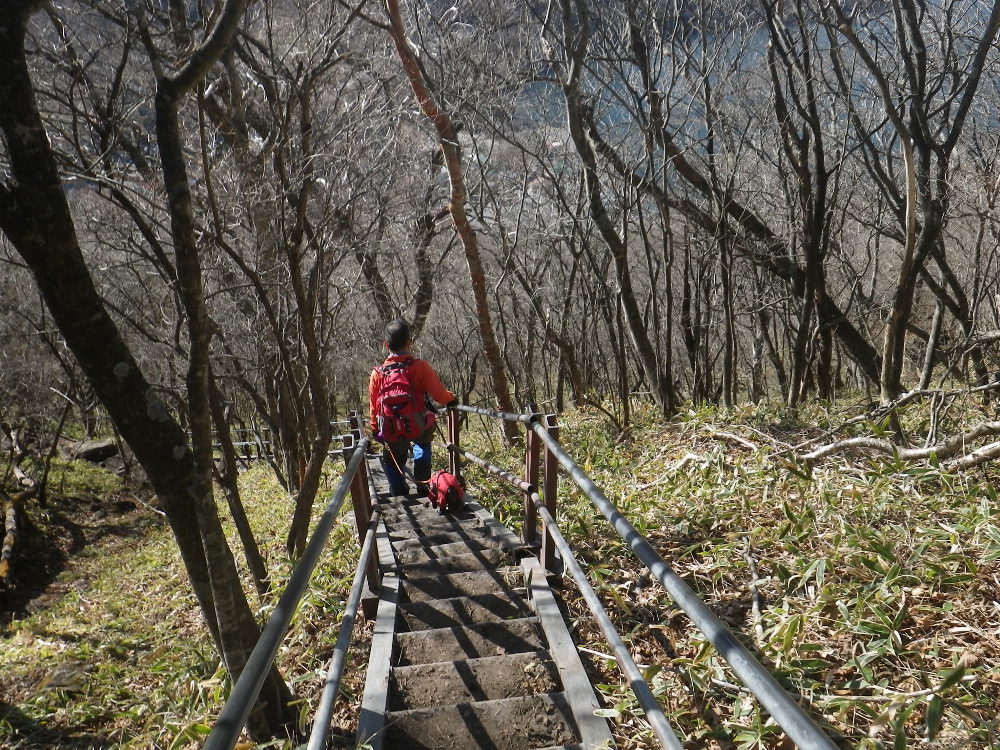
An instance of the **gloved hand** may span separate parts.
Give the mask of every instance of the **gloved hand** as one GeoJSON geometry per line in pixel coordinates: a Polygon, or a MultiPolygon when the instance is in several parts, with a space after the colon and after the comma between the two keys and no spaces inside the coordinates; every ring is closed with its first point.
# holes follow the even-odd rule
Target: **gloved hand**
{"type": "Polygon", "coordinates": [[[449,402],[444,406],[449,409],[450,409],[455,407],[459,405],[460,401],[458,397],[455,397],[449,402]]]}
{"type": "Polygon", "coordinates": [[[374,433],[373,438],[374,440],[379,443],[384,443],[385,439],[381,431],[374,433]]]}

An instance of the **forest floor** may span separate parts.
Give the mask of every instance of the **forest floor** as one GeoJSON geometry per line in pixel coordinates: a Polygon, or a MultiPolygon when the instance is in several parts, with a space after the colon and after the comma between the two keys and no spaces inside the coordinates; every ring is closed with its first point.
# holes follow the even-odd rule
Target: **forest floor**
{"type": "MultiPolygon", "coordinates": [[[[665,425],[648,412],[634,415],[629,430],[622,432],[608,414],[579,412],[563,422],[561,440],[575,460],[688,584],[780,680],[839,745],[852,748],[1000,748],[1000,514],[995,466],[951,473],[934,460],[907,462],[865,450],[837,454],[811,467],[793,459],[788,447],[818,438],[825,442],[857,435],[885,435],[885,424],[862,420],[844,424],[864,411],[860,401],[791,411],[757,406],[687,411],[665,425]]],[[[575,545],[592,582],[687,748],[785,748],[791,745],[717,653],[646,571],[590,502],[564,477],[559,489],[560,527],[575,545]]],[[[616,728],[616,739],[622,748],[657,748],[596,624],[569,581],[563,591],[577,638],[616,728]]],[[[972,401],[952,408],[939,423],[918,406],[901,416],[910,443],[923,443],[928,430],[938,427],[937,439],[993,417],[972,401]]],[[[494,503],[493,510],[516,527],[520,501],[504,484],[489,482],[483,496],[508,499],[494,503]]],[[[494,444],[485,456],[497,465],[520,466],[517,455],[494,444]]]]}
{"type": "MultiPolygon", "coordinates": [[[[77,495],[53,495],[45,508],[29,507],[12,575],[12,586],[0,592],[0,746],[5,750],[148,748],[177,750],[201,747],[228,686],[187,579],[165,516],[148,502],[117,487],[94,469],[77,487],[77,495]]],[[[331,535],[331,552],[318,566],[314,580],[316,588],[304,599],[281,653],[281,668],[304,705],[314,704],[323,684],[322,671],[331,654],[357,554],[353,529],[345,513],[331,535]]],[[[283,553],[285,540],[274,519],[290,517],[291,501],[262,466],[243,473],[244,502],[273,577],[283,581],[291,568],[283,553]]],[[[342,690],[348,695],[361,690],[369,627],[362,622],[357,629],[353,659],[342,690]]],[[[351,736],[355,711],[345,702],[335,718],[335,735],[351,736]]],[[[265,620],[281,591],[263,603],[250,593],[251,604],[265,620]]],[[[332,466],[323,490],[332,489],[340,466],[332,466]]]]}
{"type": "MultiPolygon", "coordinates": [[[[634,415],[625,434],[603,413],[579,411],[563,418],[561,442],[684,579],[805,704],[821,726],[844,748],[999,748],[996,708],[1000,703],[1000,508],[991,467],[953,475],[931,461],[911,464],[855,453],[808,468],[782,458],[780,447],[818,434],[853,413],[848,403],[840,415],[819,409],[791,414],[761,407],[690,412],[664,425],[645,412],[634,415]]],[[[149,504],[95,479],[91,488],[51,499],[47,508],[30,508],[31,524],[17,558],[17,588],[0,593],[0,747],[12,749],[199,748],[228,689],[206,633],[164,518],[149,504]]],[[[583,496],[563,476],[559,494],[561,525],[588,568],[593,582],[687,748],[787,748],[787,742],[716,653],[633,557],[583,496]]],[[[311,715],[353,572],[357,547],[345,513],[281,652],[281,670],[302,700],[302,714],[311,715]]],[[[562,588],[570,621],[623,749],[656,748],[638,708],[571,581],[562,588]]],[[[262,466],[243,474],[244,502],[274,577],[287,576],[283,533],[292,504],[262,466]]],[[[361,627],[335,719],[341,737],[351,737],[367,651],[367,629],[361,627]]],[[[520,499],[506,487],[472,473],[473,491],[501,520],[517,530],[520,499]]],[[[467,446],[497,464],[515,468],[524,460],[476,423],[467,432],[467,446]]],[[[333,463],[323,491],[334,488],[340,467],[333,463]]],[[[274,603],[250,598],[264,619],[274,603]]],[[[915,436],[924,426],[916,413],[907,426],[915,436]]],[[[879,427],[861,424],[850,435],[879,427]]]]}

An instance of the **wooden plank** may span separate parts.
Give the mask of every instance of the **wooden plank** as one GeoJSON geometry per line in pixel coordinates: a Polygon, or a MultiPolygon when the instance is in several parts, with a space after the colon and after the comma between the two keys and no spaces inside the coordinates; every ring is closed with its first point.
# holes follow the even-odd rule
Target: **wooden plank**
{"type": "Polygon", "coordinates": [[[545,571],[536,557],[525,557],[521,562],[531,604],[541,623],[547,639],[549,651],[559,671],[565,693],[579,729],[583,747],[603,747],[611,748],[615,746],[606,720],[593,714],[600,706],[579,656],[578,650],[569,633],[547,581],[545,571]]]}
{"type": "Polygon", "coordinates": [[[383,750],[389,690],[389,680],[395,639],[396,619],[399,579],[394,575],[384,575],[382,582],[378,610],[373,634],[356,741],[358,745],[366,744],[373,750],[383,750]]]}

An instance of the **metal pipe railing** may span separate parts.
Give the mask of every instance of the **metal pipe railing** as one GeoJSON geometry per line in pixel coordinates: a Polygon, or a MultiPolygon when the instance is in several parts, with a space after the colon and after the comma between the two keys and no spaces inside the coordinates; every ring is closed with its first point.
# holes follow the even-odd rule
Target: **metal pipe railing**
{"type": "Polygon", "coordinates": [[[361,598],[365,589],[366,573],[375,545],[375,536],[380,517],[381,507],[377,504],[372,507],[372,512],[345,611],[340,623],[340,628],[317,710],[314,717],[307,750],[325,750],[328,741],[333,712],[344,668],[361,598]]]}
{"type": "MultiPolygon", "coordinates": [[[[538,487],[540,472],[541,444],[533,431],[526,429],[524,475],[526,482],[533,487],[538,487]]],[[[522,537],[525,543],[535,547],[538,543],[538,517],[531,499],[531,491],[525,488],[522,502],[523,506],[522,537]]],[[[538,407],[531,403],[525,410],[525,413],[535,419],[539,418],[538,407]]]]}
{"type": "Polygon", "coordinates": [[[261,635],[219,715],[215,725],[204,746],[204,750],[231,750],[244,726],[290,623],[299,602],[304,593],[342,505],[365,454],[370,439],[364,437],[358,445],[332,498],[317,524],[312,537],[308,543],[261,635]]]}
{"type": "Polygon", "coordinates": [[[525,492],[535,492],[534,486],[516,476],[516,475],[490,463],[477,455],[459,447],[449,444],[448,449],[457,453],[468,460],[525,492]]]}
{"type": "Polygon", "coordinates": [[[532,485],[469,451],[453,446],[448,446],[468,460],[522,490],[527,494],[542,519],[548,534],[563,555],[563,562],[568,568],[587,604],[593,614],[613,651],[617,662],[628,680],[630,687],[639,701],[654,732],[663,746],[675,750],[684,750],[682,745],[631,655],[621,638],[565,538],[558,529],[554,518],[546,507],[541,497],[532,485]]]}
{"type": "Polygon", "coordinates": [[[637,557],[643,562],[675,602],[705,636],[796,745],[807,750],[835,750],[836,746],[774,678],[735,637],[725,624],[711,611],[610,501],[590,478],[546,431],[544,426],[534,423],[531,427],[585,494],[604,516],[637,557]]]}
{"type": "MultiPolygon", "coordinates": [[[[543,459],[543,495],[546,508],[552,518],[556,520],[557,508],[558,462],[554,454],[546,446],[543,459]]],[[[543,537],[541,549],[541,564],[548,570],[555,570],[556,563],[553,544],[548,532],[548,525],[543,524],[543,537]]],[[[547,414],[544,418],[544,426],[550,437],[558,443],[559,435],[559,428],[554,414],[547,414]]],[[[553,521],[553,528],[557,528],[557,522],[553,521]]]]}
{"type": "Polygon", "coordinates": [[[465,405],[457,405],[452,408],[462,412],[471,413],[512,421],[520,422],[528,425],[538,417],[528,414],[518,414],[465,405]]]}
{"type": "MultiPolygon", "coordinates": [[[[366,465],[362,463],[352,480],[350,491],[355,518],[359,545],[363,545],[365,540],[365,530],[368,526],[370,518],[372,491],[366,465]]],[[[349,461],[355,451],[360,450],[361,431],[357,427],[352,433],[343,435],[343,453],[345,460],[349,461]]],[[[367,560],[367,577],[369,585],[372,591],[378,591],[380,580],[376,555],[367,560]]]]}
{"type": "Polygon", "coordinates": [[[628,680],[630,687],[642,706],[647,720],[662,745],[672,750],[683,750],[683,746],[662,710],[638,666],[616,629],[582,567],[576,559],[570,546],[539,495],[536,491],[531,497],[551,539],[562,555],[564,563],[577,585],[580,592],[599,625],[614,653],[616,661],[628,680]]]}

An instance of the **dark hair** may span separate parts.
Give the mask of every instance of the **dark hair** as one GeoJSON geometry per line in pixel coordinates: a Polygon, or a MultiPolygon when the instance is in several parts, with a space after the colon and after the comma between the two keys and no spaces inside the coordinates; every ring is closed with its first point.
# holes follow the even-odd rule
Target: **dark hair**
{"type": "Polygon", "coordinates": [[[392,351],[399,351],[405,348],[411,338],[411,334],[409,325],[403,318],[398,318],[386,325],[385,334],[385,338],[388,348],[392,351]]]}

